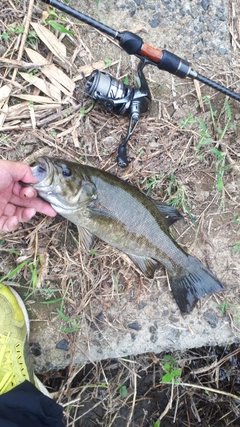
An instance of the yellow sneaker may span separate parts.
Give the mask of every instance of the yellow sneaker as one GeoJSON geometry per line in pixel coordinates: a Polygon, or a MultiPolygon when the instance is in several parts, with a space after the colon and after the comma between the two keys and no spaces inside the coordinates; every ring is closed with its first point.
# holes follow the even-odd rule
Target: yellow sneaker
{"type": "Polygon", "coordinates": [[[9,391],[26,380],[32,382],[40,391],[49,396],[47,389],[45,387],[35,375],[33,369],[29,356],[29,345],[28,345],[30,329],[30,324],[26,308],[22,300],[15,290],[7,286],[0,283],[0,395],[9,391]]]}

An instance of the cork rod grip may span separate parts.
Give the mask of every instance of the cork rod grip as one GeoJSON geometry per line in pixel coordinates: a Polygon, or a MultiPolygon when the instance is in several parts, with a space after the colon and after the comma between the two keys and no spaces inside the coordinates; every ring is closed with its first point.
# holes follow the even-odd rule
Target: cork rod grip
{"type": "Polygon", "coordinates": [[[139,55],[152,61],[157,64],[158,64],[162,57],[163,52],[160,50],[156,49],[144,42],[141,47],[141,49],[138,53],[139,55]]]}

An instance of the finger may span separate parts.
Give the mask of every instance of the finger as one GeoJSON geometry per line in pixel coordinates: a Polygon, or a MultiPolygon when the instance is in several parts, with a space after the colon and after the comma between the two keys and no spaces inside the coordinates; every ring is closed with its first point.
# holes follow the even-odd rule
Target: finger
{"type": "Polygon", "coordinates": [[[32,187],[31,186],[27,187],[23,187],[19,182],[15,182],[13,185],[12,191],[13,195],[14,195],[21,198],[22,199],[27,199],[25,200],[36,198],[37,196],[37,191],[32,187]]]}
{"type": "Polygon", "coordinates": [[[8,205],[7,209],[5,209],[5,214],[1,216],[0,221],[0,231],[14,231],[19,227],[19,223],[28,221],[36,214],[36,210],[33,208],[25,208],[17,207],[13,205],[8,205]],[[10,216],[8,215],[10,212],[14,213],[10,216]]]}
{"type": "Polygon", "coordinates": [[[18,228],[19,224],[18,218],[16,216],[10,217],[2,216],[0,219],[0,231],[11,232],[9,231],[14,231],[18,228]]]}
{"type": "Polygon", "coordinates": [[[34,207],[38,213],[39,212],[42,213],[51,217],[55,217],[57,214],[57,213],[48,202],[46,202],[38,198],[34,200],[34,207]]]}
{"type": "Polygon", "coordinates": [[[0,176],[5,177],[6,174],[10,174],[11,177],[13,181],[20,181],[20,180],[27,183],[36,183],[37,181],[32,174],[32,172],[30,166],[24,163],[18,162],[13,162],[5,160],[0,160],[0,176]]]}
{"type": "Polygon", "coordinates": [[[34,188],[30,187],[23,187],[20,189],[19,196],[20,198],[29,200],[31,199],[35,199],[37,196],[37,192],[34,188]]]}
{"type": "Polygon", "coordinates": [[[26,222],[30,220],[36,213],[36,211],[35,209],[31,207],[27,208],[23,208],[19,207],[16,210],[15,215],[17,218],[19,222],[26,222]]]}
{"type": "Polygon", "coordinates": [[[9,203],[5,208],[4,211],[3,216],[10,218],[17,217],[18,221],[19,222],[23,222],[27,221],[33,217],[36,213],[36,209],[35,209],[31,207],[20,207],[9,203]]]}
{"type": "Polygon", "coordinates": [[[11,204],[22,207],[34,208],[35,210],[36,211],[47,215],[52,217],[56,216],[56,211],[52,208],[50,204],[39,198],[31,199],[23,198],[13,195],[10,201],[12,203],[11,204]]]}
{"type": "Polygon", "coordinates": [[[17,208],[18,207],[13,204],[9,203],[4,207],[2,214],[7,217],[10,217],[15,216],[17,208]]]}
{"type": "MultiPolygon", "coordinates": [[[[20,221],[22,220],[22,216],[21,212],[24,212],[24,210],[29,209],[29,208],[17,206],[13,204],[9,203],[5,206],[3,213],[3,215],[10,218],[10,217],[17,216],[20,221]]],[[[36,213],[35,209],[34,208],[34,213],[36,213]]]]}

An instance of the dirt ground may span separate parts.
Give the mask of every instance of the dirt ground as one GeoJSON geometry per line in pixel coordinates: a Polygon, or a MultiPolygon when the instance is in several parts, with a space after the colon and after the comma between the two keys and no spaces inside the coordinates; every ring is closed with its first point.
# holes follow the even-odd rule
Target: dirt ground
{"type": "MultiPolygon", "coordinates": [[[[144,70],[150,88],[152,99],[150,112],[142,117],[128,145],[129,166],[123,170],[116,163],[117,149],[128,128],[128,118],[111,114],[98,104],[92,108],[92,100],[83,95],[86,79],[94,68],[103,69],[116,78],[136,87],[138,59],[123,52],[115,41],[90,27],[50,9],[43,3],[30,1],[17,4],[4,0],[1,15],[1,84],[0,95],[1,157],[5,159],[25,161],[31,164],[42,154],[72,159],[106,170],[133,184],[153,198],[176,206],[184,215],[184,219],[172,227],[172,235],[185,250],[200,259],[225,285],[224,292],[201,299],[190,315],[182,316],[168,287],[165,269],[158,270],[154,280],[146,279],[125,255],[97,240],[90,254],[80,247],[77,228],[59,216],[53,219],[38,215],[15,232],[1,235],[1,275],[19,291],[27,306],[31,320],[31,351],[36,372],[46,373],[69,367],[67,384],[77,374],[75,368],[90,361],[96,367],[96,361],[118,359],[125,365],[128,356],[147,353],[154,354],[211,346],[220,346],[235,343],[235,352],[239,345],[240,271],[240,228],[239,199],[240,169],[239,164],[240,146],[239,103],[208,87],[195,81],[178,78],[149,65],[144,70]],[[63,25],[75,34],[66,34],[58,31],[48,21],[63,25]],[[28,37],[25,44],[22,27],[29,24],[28,37]],[[51,39],[47,30],[56,36],[51,39]]],[[[148,43],[157,48],[165,48],[189,60],[200,73],[239,93],[239,59],[240,31],[238,13],[240,8],[237,2],[218,1],[212,2],[119,2],[94,2],[71,1],[71,5],[114,28],[136,32],[148,43]]],[[[161,426],[147,421],[128,424],[112,424],[112,417],[101,425],[161,426]]],[[[150,366],[143,355],[139,366],[150,366]]],[[[130,358],[130,371],[137,362],[130,358]]],[[[73,425],[94,425],[89,421],[73,425]]]]}

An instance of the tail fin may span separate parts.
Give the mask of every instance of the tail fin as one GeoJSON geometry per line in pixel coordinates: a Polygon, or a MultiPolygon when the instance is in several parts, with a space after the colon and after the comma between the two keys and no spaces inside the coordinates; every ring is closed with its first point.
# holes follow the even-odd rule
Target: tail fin
{"type": "Polygon", "coordinates": [[[169,278],[173,295],[182,313],[189,313],[194,307],[199,299],[204,295],[213,293],[221,291],[224,289],[224,285],[214,276],[212,272],[205,267],[200,261],[193,257],[189,255],[188,257],[189,265],[189,269],[184,271],[184,274],[174,276],[169,278]]]}

